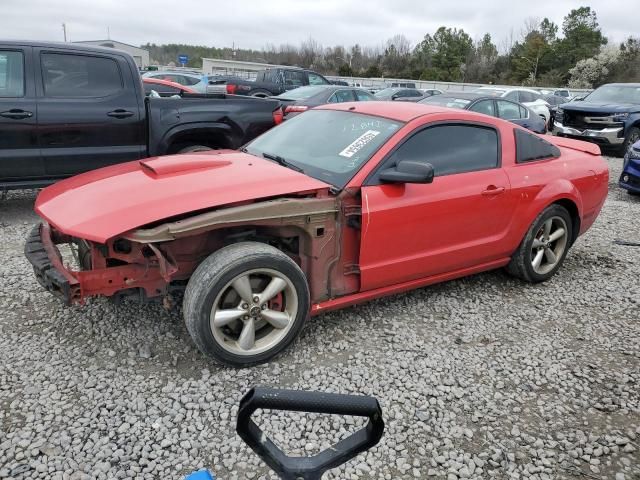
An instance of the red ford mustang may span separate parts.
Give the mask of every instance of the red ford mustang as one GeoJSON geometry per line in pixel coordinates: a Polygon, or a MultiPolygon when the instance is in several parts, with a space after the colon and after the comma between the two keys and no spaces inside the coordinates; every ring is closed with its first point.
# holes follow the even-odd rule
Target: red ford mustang
{"type": "Polygon", "coordinates": [[[160,299],[183,289],[185,323],[199,349],[226,364],[241,366],[267,361],[293,341],[308,316],[384,296],[500,267],[528,282],[546,281],[559,269],[570,247],[594,222],[606,198],[609,172],[597,146],[568,139],[538,136],[511,123],[472,112],[398,102],[365,102],[320,107],[294,118],[258,137],[239,152],[223,151],[152,158],[86,173],[45,188],[36,201],[36,211],[46,222],[34,229],[24,248],[41,284],[70,304],[95,295],[160,299]],[[78,266],[65,266],[56,244],[72,244],[78,251],[78,266]]]}

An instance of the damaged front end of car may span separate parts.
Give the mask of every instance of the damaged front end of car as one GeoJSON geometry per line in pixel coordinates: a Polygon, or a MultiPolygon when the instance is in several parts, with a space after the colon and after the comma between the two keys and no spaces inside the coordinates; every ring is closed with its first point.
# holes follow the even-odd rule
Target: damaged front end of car
{"type": "MultiPolygon", "coordinates": [[[[199,263],[213,252],[229,244],[244,241],[258,241],[272,245],[286,253],[303,269],[309,278],[312,297],[319,299],[328,297],[331,290],[330,267],[339,267],[341,230],[338,198],[326,196],[281,198],[228,207],[185,216],[136,229],[102,243],[76,238],[58,230],[47,223],[40,224],[31,231],[25,246],[25,255],[32,265],[38,282],[67,305],[83,303],[86,298],[99,295],[121,299],[130,296],[145,302],[150,299],[170,300],[172,292],[184,289],[189,278],[199,263]],[[60,252],[64,245],[71,246],[75,253],[75,263],[60,252]]],[[[332,287],[340,291],[355,290],[358,284],[346,285],[341,271],[332,287]]]]}

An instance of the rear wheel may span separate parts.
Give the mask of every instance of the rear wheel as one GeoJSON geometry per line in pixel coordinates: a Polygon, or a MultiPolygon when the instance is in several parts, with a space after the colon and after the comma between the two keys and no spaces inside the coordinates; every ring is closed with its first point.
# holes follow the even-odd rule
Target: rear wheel
{"type": "Polygon", "coordinates": [[[554,275],[561,266],[571,245],[571,240],[573,235],[571,218],[567,210],[559,205],[550,205],[536,219],[531,226],[507,267],[509,273],[528,282],[535,283],[546,281],[554,275]]]}
{"type": "Polygon", "coordinates": [[[296,263],[285,254],[271,246],[254,242],[244,242],[225,247],[212,254],[200,264],[193,274],[186,288],[184,300],[184,315],[187,328],[196,344],[201,351],[222,363],[237,367],[249,366],[267,361],[283,350],[297,337],[303,326],[309,311],[309,292],[305,276],[296,263]]]}
{"type": "Polygon", "coordinates": [[[261,98],[266,98],[272,96],[271,92],[270,92],[266,90],[255,90],[251,92],[249,96],[261,98]]]}

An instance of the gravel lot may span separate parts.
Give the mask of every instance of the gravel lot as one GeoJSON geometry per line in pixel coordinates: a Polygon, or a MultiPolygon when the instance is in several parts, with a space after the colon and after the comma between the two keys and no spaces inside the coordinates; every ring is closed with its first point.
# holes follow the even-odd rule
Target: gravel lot
{"type": "MultiPolygon", "coordinates": [[[[640,248],[613,244],[615,238],[640,242],[640,199],[616,188],[622,160],[611,157],[610,195],[598,222],[572,249],[559,275],[545,285],[529,286],[496,271],[386,299],[311,319],[299,341],[273,363],[252,369],[234,370],[214,366],[194,349],[179,311],[128,303],[118,306],[100,298],[83,307],[65,308],[38,286],[22,253],[24,239],[36,218],[31,209],[36,192],[12,192],[0,205],[0,478],[33,479],[181,478],[181,474],[202,467],[212,468],[222,479],[275,478],[234,433],[236,406],[242,394],[253,384],[377,395],[383,406],[387,430],[380,445],[327,476],[333,478],[423,478],[640,479],[640,248]]],[[[300,414],[262,415],[258,422],[292,453],[313,453],[363,423],[359,420],[300,414]]]]}

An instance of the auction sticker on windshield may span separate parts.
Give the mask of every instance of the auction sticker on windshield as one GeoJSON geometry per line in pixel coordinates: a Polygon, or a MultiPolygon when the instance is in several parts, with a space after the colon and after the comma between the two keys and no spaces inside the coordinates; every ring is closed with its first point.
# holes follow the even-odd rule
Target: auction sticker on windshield
{"type": "Polygon", "coordinates": [[[380,133],[380,131],[373,130],[369,130],[363,134],[355,140],[343,150],[338,154],[346,158],[350,158],[354,155],[364,147],[380,133]]]}

